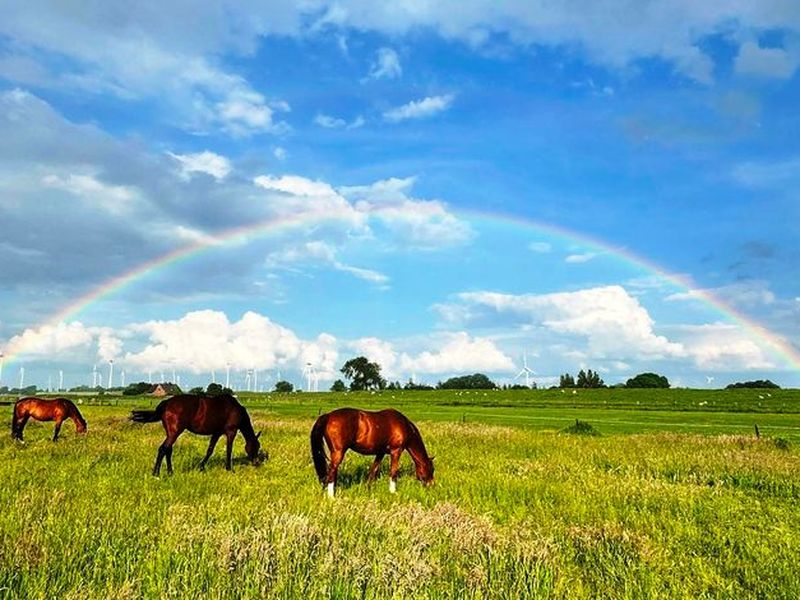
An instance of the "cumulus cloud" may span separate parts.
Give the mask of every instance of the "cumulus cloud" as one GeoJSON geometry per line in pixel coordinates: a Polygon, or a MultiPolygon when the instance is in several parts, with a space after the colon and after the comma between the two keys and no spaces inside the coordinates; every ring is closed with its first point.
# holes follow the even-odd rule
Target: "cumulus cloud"
{"type": "Polygon", "coordinates": [[[763,349],[738,326],[722,323],[714,323],[699,325],[686,325],[676,328],[676,335],[680,336],[688,354],[699,368],[710,371],[730,371],[769,369],[773,369],[777,366],[767,357],[763,349]]]}
{"type": "Polygon", "coordinates": [[[417,100],[411,101],[404,105],[387,110],[383,114],[384,118],[390,122],[398,122],[411,119],[417,119],[426,118],[445,111],[449,109],[453,103],[454,95],[449,94],[447,95],[432,96],[417,100]]]}
{"type": "Polygon", "coordinates": [[[72,360],[77,353],[96,349],[96,358],[105,361],[117,357],[121,350],[123,342],[119,334],[112,328],[87,326],[79,321],[61,322],[54,325],[50,324],[26,329],[21,334],[11,337],[5,346],[5,352],[10,355],[23,354],[30,358],[44,358],[58,360],[72,360]]]}
{"type": "Polygon", "coordinates": [[[290,330],[275,323],[268,318],[255,312],[247,312],[237,321],[232,321],[221,311],[203,310],[188,313],[180,319],[170,320],[155,320],[129,326],[131,333],[147,336],[146,346],[137,351],[127,352],[122,359],[127,365],[144,370],[152,370],[172,366],[195,373],[200,373],[223,369],[230,365],[240,368],[272,369],[278,367],[300,367],[302,360],[303,347],[314,342],[303,342],[290,330]]]}
{"type": "Polygon", "coordinates": [[[232,169],[230,162],[227,158],[218,154],[208,151],[203,152],[183,155],[167,152],[168,155],[180,163],[181,169],[181,176],[185,179],[189,179],[193,173],[202,173],[210,175],[219,181],[225,179],[232,169]]]}
{"type": "Polygon", "coordinates": [[[514,370],[515,366],[511,358],[502,352],[491,339],[474,337],[465,332],[458,332],[449,334],[443,334],[441,345],[433,351],[424,351],[415,355],[403,354],[400,358],[400,368],[407,373],[432,374],[449,374],[453,375],[466,373],[481,372],[495,373],[514,370]]]}
{"type": "MultiPolygon", "coordinates": [[[[654,321],[637,299],[620,286],[606,286],[569,292],[515,295],[492,292],[467,292],[459,294],[458,298],[468,310],[462,312],[460,316],[473,320],[486,316],[486,312],[509,316],[521,323],[527,323],[564,336],[576,336],[585,340],[588,353],[594,357],[622,359],[636,357],[660,358],[685,356],[685,349],[678,343],[673,342],[654,331],[654,321]]],[[[439,308],[440,315],[448,314],[439,308]]]]}

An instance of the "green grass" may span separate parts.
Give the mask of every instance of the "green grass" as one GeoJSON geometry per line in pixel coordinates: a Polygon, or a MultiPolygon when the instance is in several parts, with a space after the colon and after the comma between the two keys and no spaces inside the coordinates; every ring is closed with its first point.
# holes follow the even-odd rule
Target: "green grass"
{"type": "MultiPolygon", "coordinates": [[[[798,392],[773,391],[768,412],[752,391],[725,392],[598,390],[567,397],[557,392],[391,394],[244,396],[271,459],[258,469],[237,461],[233,474],[224,471],[222,444],[204,473],[196,471],[208,439],[184,433],[174,449],[175,476],[155,479],[149,473],[163,434],[160,425],[134,425],[125,420],[131,407],[155,403],[149,399],[115,399],[119,405],[99,406],[85,398],[81,408],[89,423],[89,435],[79,438],[66,423],[59,443],[51,443],[52,424],[28,424],[25,446],[0,437],[0,596],[12,598],[105,597],[317,598],[722,597],[800,597],[800,472],[798,392]],[[425,489],[415,481],[410,460],[404,456],[397,495],[389,494],[385,473],[373,487],[364,482],[371,458],[347,453],[335,501],[328,501],[315,478],[308,448],[308,433],[316,413],[341,405],[398,407],[418,423],[431,453],[436,455],[436,485],[425,489]],[[602,436],[571,435],[559,432],[579,420],[589,422],[602,436]],[[763,437],[753,436],[753,424],[758,424],[763,437]]],[[[239,438],[234,455],[243,458],[243,443],[239,438]]],[[[8,423],[10,406],[0,410],[8,423]]]]}

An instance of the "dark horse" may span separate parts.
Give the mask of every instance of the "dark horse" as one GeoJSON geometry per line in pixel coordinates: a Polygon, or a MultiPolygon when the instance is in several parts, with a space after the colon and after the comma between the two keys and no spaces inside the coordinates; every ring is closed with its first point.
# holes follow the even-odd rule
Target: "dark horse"
{"type": "Polygon", "coordinates": [[[14,406],[12,425],[12,438],[22,441],[24,428],[29,418],[39,421],[56,421],[53,442],[57,440],[63,421],[69,418],[74,421],[77,433],[85,433],[87,429],[87,423],[73,402],[65,398],[58,398],[50,399],[31,397],[26,397],[18,400],[14,406]]]}
{"type": "Polygon", "coordinates": [[[133,422],[146,423],[161,421],[166,433],[166,438],[159,448],[153,471],[154,476],[159,476],[162,460],[166,457],[168,474],[173,474],[172,459],[172,447],[179,436],[185,430],[201,435],[210,435],[211,438],[207,452],[199,467],[203,471],[221,435],[225,435],[227,441],[226,470],[232,470],[232,450],[237,431],[241,431],[246,442],[245,451],[254,465],[259,465],[265,456],[260,450],[259,434],[255,434],[250,418],[245,408],[231,395],[210,396],[182,394],[174,396],[161,402],[154,410],[133,410],[130,417],[133,422]]]}
{"type": "Polygon", "coordinates": [[[388,453],[391,457],[390,478],[390,492],[395,492],[401,454],[407,449],[415,464],[417,478],[426,485],[432,484],[434,477],[433,457],[429,457],[418,428],[404,415],[392,408],[375,412],[346,408],[341,408],[320,416],[316,421],[311,431],[311,444],[312,456],[317,476],[323,485],[327,484],[328,495],[333,498],[338,469],[346,451],[352,449],[361,454],[376,456],[368,474],[368,481],[372,483],[378,474],[383,456],[388,453]],[[327,464],[323,440],[327,444],[330,454],[330,465],[327,464]]]}

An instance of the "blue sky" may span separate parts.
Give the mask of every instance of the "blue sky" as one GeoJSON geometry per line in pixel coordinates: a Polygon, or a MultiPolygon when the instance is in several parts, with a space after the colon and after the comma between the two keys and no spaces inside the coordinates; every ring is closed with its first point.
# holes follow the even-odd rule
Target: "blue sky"
{"type": "Polygon", "coordinates": [[[713,388],[736,380],[768,378],[787,386],[800,386],[800,271],[798,231],[800,8],[788,1],[746,3],[626,2],[381,2],[307,2],[103,3],[78,9],[58,2],[9,2],[0,7],[0,348],[5,355],[2,383],[16,386],[23,366],[26,382],[45,386],[63,371],[66,386],[90,382],[94,364],[106,375],[110,358],[128,382],[175,371],[185,386],[204,383],[230,366],[234,386],[243,387],[247,370],[258,370],[260,385],[270,386],[279,375],[301,385],[303,365],[313,363],[325,390],[348,358],[362,353],[379,362],[390,379],[435,382],[454,375],[484,371],[501,383],[512,383],[526,353],[540,386],[557,382],[559,374],[592,367],[613,384],[646,370],[664,374],[676,385],[713,388]],[[76,312],[63,311],[138,266],[194,243],[208,248],[137,278],[76,312]],[[260,224],[251,236],[228,241],[230,231],[260,224]]]}

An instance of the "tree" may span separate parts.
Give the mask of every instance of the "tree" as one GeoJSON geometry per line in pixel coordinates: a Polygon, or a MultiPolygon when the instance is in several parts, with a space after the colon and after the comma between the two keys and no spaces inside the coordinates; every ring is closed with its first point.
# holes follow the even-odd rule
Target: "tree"
{"type": "Polygon", "coordinates": [[[201,386],[198,386],[191,388],[188,393],[193,395],[197,395],[204,394],[204,388],[201,386]]]}
{"type": "Polygon", "coordinates": [[[275,391],[281,393],[290,393],[294,391],[294,387],[292,383],[282,380],[275,383],[275,391]]]}
{"type": "Polygon", "coordinates": [[[726,389],[750,388],[761,389],[780,389],[780,386],[776,384],[770,380],[756,380],[754,381],[738,382],[727,385],[726,389]]]}
{"type": "Polygon", "coordinates": [[[330,391],[335,392],[342,392],[346,391],[346,386],[344,382],[340,379],[337,379],[332,385],[330,389],[330,391]]]}
{"type": "Polygon", "coordinates": [[[207,385],[206,394],[210,396],[215,396],[223,394],[223,387],[220,383],[213,382],[207,385]]]}
{"type": "Polygon", "coordinates": [[[573,377],[568,372],[560,376],[560,380],[559,387],[562,388],[575,388],[575,381],[573,377]]]}
{"type": "Polygon", "coordinates": [[[593,372],[590,368],[586,373],[582,370],[578,373],[578,377],[575,385],[579,388],[598,388],[605,387],[604,381],[600,378],[599,373],[593,372]]]}
{"type": "Polygon", "coordinates": [[[143,395],[151,392],[151,386],[145,382],[139,382],[137,383],[131,383],[124,389],[122,393],[126,396],[143,395]]]}
{"type": "Polygon", "coordinates": [[[625,385],[626,388],[669,388],[670,386],[667,377],[650,372],[642,373],[630,379],[628,379],[625,385]]]}
{"type": "Polygon", "coordinates": [[[364,356],[360,356],[346,361],[341,369],[346,379],[350,381],[350,391],[358,391],[374,389],[382,389],[386,386],[386,382],[380,374],[381,368],[377,363],[371,362],[364,356]]]}
{"type": "Polygon", "coordinates": [[[439,389],[494,389],[498,386],[490,380],[485,374],[475,373],[476,374],[451,378],[439,384],[439,389]]]}

